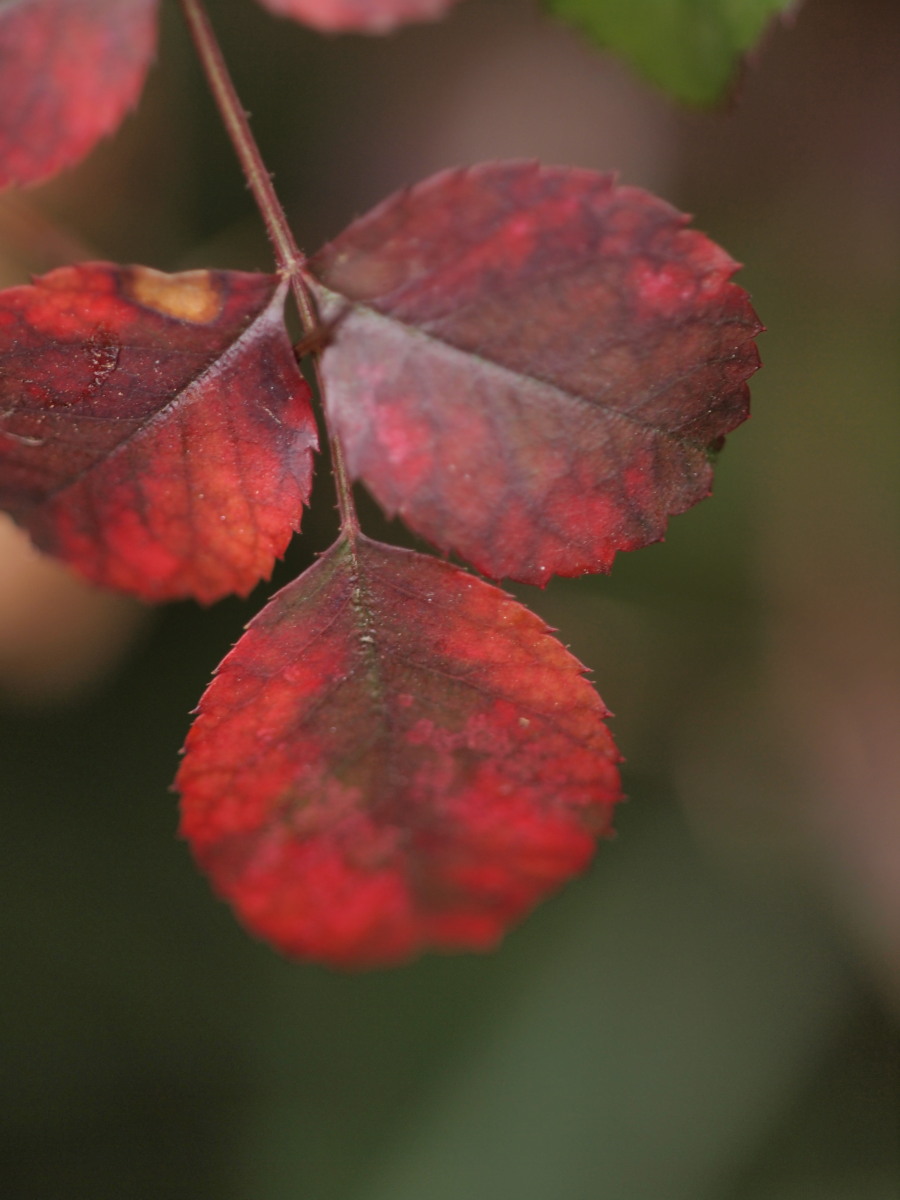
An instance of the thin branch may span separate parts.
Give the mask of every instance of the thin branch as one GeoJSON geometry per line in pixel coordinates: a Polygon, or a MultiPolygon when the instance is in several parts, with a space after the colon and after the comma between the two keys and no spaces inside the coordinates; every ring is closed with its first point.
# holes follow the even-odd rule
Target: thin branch
{"type": "MultiPolygon", "coordinates": [[[[296,242],[239,98],[214,31],[201,0],[179,0],[207,81],[268,233],[280,274],[288,279],[297,307],[305,339],[313,338],[320,327],[314,301],[301,272],[306,260],[296,242]]],[[[359,528],[350,482],[340,441],[330,426],[326,412],[325,422],[331,453],[342,529],[352,540],[359,528]]],[[[313,356],[320,396],[325,394],[317,351],[313,356]]]]}

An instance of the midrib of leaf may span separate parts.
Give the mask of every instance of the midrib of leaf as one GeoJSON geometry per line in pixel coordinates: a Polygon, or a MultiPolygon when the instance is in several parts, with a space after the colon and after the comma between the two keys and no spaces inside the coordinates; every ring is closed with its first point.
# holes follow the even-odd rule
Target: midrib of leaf
{"type": "MultiPolygon", "coordinates": [[[[598,409],[611,419],[618,419],[629,423],[638,429],[668,440],[680,446],[690,446],[700,450],[705,449],[706,443],[680,436],[679,432],[663,428],[635,414],[620,409],[601,398],[566,389],[538,374],[527,374],[485,356],[474,350],[465,349],[418,326],[410,324],[361,302],[350,302],[338,293],[332,292],[317,282],[316,287],[338,303],[349,304],[352,310],[367,319],[385,322],[389,327],[400,331],[403,336],[420,340],[452,359],[457,359],[464,364],[463,372],[471,369],[471,360],[475,360],[489,374],[495,374],[503,378],[507,386],[512,379],[514,391],[528,391],[535,383],[547,389],[564,403],[577,403],[595,414],[598,409]]],[[[673,376],[665,383],[679,382],[710,364],[707,360],[678,375],[673,376]]]]}
{"type": "Polygon", "coordinates": [[[385,779],[379,791],[387,790],[394,757],[392,750],[395,738],[392,713],[385,683],[380,652],[376,635],[376,626],[357,542],[361,534],[354,532],[343,537],[349,562],[350,584],[349,602],[355,618],[357,640],[362,652],[367,693],[380,725],[379,731],[355,761],[374,753],[382,755],[385,766],[385,779]]]}
{"type": "MultiPolygon", "coordinates": [[[[221,371],[236,357],[243,352],[244,345],[267,322],[278,303],[283,304],[288,284],[282,283],[275,291],[270,302],[242,332],[239,337],[222,351],[212,357],[206,365],[198,369],[178,391],[175,395],[144,420],[139,422],[129,433],[108,450],[101,453],[74,475],[46,494],[42,502],[46,503],[77,484],[101,464],[109,462],[122,452],[134,441],[165,421],[180,408],[186,407],[196,399],[195,393],[206,380],[221,371]]],[[[76,414],[79,419],[90,414],[76,414]]]]}
{"type": "Polygon", "coordinates": [[[372,691],[376,702],[383,712],[387,714],[386,693],[375,633],[375,623],[371,606],[369,591],[365,584],[360,556],[357,549],[357,536],[347,536],[345,540],[351,565],[350,570],[350,602],[356,620],[357,630],[357,638],[361,647],[367,670],[373,681],[372,691]]]}
{"type": "MultiPolygon", "coordinates": [[[[492,701],[505,701],[514,704],[537,719],[544,721],[551,727],[568,736],[567,731],[554,720],[551,714],[527,707],[517,699],[512,699],[505,691],[486,687],[462,675],[455,674],[438,665],[422,662],[397,653],[393,657],[416,671],[438,675],[454,684],[462,686],[492,701]]],[[[392,580],[382,581],[382,586],[405,598],[418,602],[421,598],[418,593],[404,589],[392,580]]],[[[574,677],[584,676],[585,671],[573,657],[572,664],[575,668],[574,677]]],[[[483,626],[484,632],[490,634],[494,627],[488,623],[483,626]]],[[[541,636],[548,637],[552,636],[548,631],[542,631],[541,636]]],[[[468,619],[468,624],[474,627],[475,623],[468,619]]],[[[461,571],[463,575],[469,576],[469,572],[461,571]]],[[[477,576],[470,576],[477,581],[477,576]]]]}

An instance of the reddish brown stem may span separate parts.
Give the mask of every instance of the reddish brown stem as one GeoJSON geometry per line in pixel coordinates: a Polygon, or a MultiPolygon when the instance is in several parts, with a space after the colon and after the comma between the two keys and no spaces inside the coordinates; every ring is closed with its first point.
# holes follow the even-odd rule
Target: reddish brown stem
{"type": "MultiPolygon", "coordinates": [[[[305,257],[296,242],[249,124],[246,112],[241,104],[213,29],[201,0],[181,0],[181,6],[208,84],[270,238],[280,274],[288,279],[297,307],[305,338],[314,337],[319,325],[314,302],[302,274],[305,257]]],[[[352,538],[359,528],[350,482],[340,441],[330,427],[326,414],[325,421],[335,479],[342,531],[352,538]]],[[[318,352],[313,357],[320,394],[324,394],[318,352]]]]}

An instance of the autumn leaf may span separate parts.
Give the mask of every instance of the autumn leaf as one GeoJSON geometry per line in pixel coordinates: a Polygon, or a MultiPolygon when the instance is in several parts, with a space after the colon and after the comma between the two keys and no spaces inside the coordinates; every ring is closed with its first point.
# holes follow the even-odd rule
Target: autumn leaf
{"type": "Polygon", "coordinates": [[[662,537],[669,514],[681,512],[710,493],[710,453],[747,414],[747,378],[759,365],[753,337],[761,328],[744,292],[729,281],[737,264],[667,204],[636,188],[616,187],[611,177],[582,170],[500,162],[443,174],[395,196],[355,223],[311,260],[312,282],[324,320],[341,317],[324,359],[325,404],[346,451],[350,471],[367,485],[382,505],[445,551],[456,551],[486,574],[543,584],[550,576],[608,570],[616,551],[644,545],[662,537]]]}
{"type": "Polygon", "coordinates": [[[55,270],[29,285],[0,292],[0,501],[41,548],[65,560],[92,581],[155,601],[191,596],[208,603],[232,591],[245,593],[270,570],[296,528],[311,487],[311,449],[317,444],[308,388],[300,375],[282,319],[286,286],[272,276],[221,271],[193,271],[169,276],[149,268],[90,263],[55,270]]]}
{"type": "MultiPolygon", "coordinates": [[[[39,181],[81,160],[102,137],[115,131],[140,94],[156,46],[158,0],[8,0],[0,5],[0,189],[10,184],[26,185],[39,181]]],[[[437,19],[457,0],[260,0],[268,10],[325,31],[383,33],[409,21],[437,19]]]]}
{"type": "Polygon", "coordinates": [[[597,835],[607,832],[618,793],[617,752],[602,720],[607,714],[581,667],[535,616],[502,592],[445,562],[357,537],[339,542],[260,613],[223,663],[200,704],[177,781],[182,797],[182,830],[201,866],[247,927],[286,953],[343,966],[369,966],[399,961],[424,950],[488,949],[511,923],[589,862],[597,835]]]}
{"type": "Polygon", "coordinates": [[[0,186],[32,183],[82,159],[101,137],[114,131],[137,99],[155,49],[157,0],[13,0],[0,6],[0,186]]]}
{"type": "Polygon", "coordinates": [[[406,22],[432,20],[442,17],[457,0],[260,0],[264,7],[278,15],[290,17],[325,32],[349,32],[386,33],[406,22]]]}
{"type": "Polygon", "coordinates": [[[797,0],[543,0],[549,12],[574,24],[599,44],[619,53],[647,78],[679,100],[696,105],[710,105],[721,99],[733,81],[742,56],[752,48],[774,16],[796,7],[797,0]]]}

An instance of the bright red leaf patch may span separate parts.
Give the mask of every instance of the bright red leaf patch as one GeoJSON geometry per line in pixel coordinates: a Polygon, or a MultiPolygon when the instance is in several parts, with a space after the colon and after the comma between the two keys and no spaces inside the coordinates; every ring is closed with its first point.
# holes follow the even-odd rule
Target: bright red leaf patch
{"type": "Polygon", "coordinates": [[[398,961],[425,949],[487,949],[495,944],[509,925],[586,864],[619,796],[616,750],[602,720],[607,714],[578,662],[554,639],[539,618],[495,588],[442,561],[359,538],[355,545],[343,539],[263,610],[223,663],[201,703],[176,784],[182,792],[182,828],[199,862],[248,927],[287,953],[339,965],[368,966],[398,961]]]}
{"type": "Polygon", "coordinates": [[[30,532],[37,545],[65,560],[93,581],[155,601],[191,596],[208,603],[230,592],[245,593],[270,570],[298,524],[311,487],[311,449],[317,444],[308,388],[299,373],[283,321],[285,289],[274,276],[218,271],[166,275],[148,268],[91,263],[52,271],[34,284],[0,292],[0,505],[30,532]]]}
{"type": "Polygon", "coordinates": [[[759,365],[753,338],[762,329],[744,291],[729,281],[737,266],[717,245],[686,226],[687,218],[650,194],[585,170],[500,162],[446,173],[389,199],[326,246],[310,263],[322,317],[342,317],[324,358],[325,402],[355,477],[363,480],[389,514],[396,514],[443,550],[458,552],[486,574],[543,584],[552,575],[608,570],[615,553],[661,539],[669,515],[683,511],[710,493],[710,453],[747,415],[747,379],[759,365]]]}
{"type": "Polygon", "coordinates": [[[323,31],[332,32],[386,33],[406,22],[432,20],[442,17],[457,0],[260,0],[264,7],[279,15],[288,16],[323,31]]]}
{"type": "Polygon", "coordinates": [[[33,183],[81,159],[101,137],[112,132],[137,99],[156,44],[156,0],[13,0],[0,6],[0,185],[33,183]]]}

